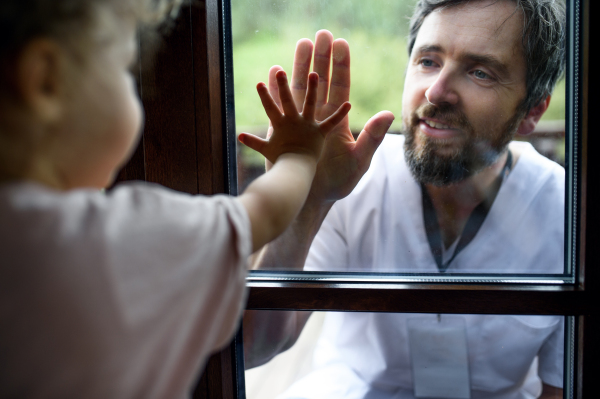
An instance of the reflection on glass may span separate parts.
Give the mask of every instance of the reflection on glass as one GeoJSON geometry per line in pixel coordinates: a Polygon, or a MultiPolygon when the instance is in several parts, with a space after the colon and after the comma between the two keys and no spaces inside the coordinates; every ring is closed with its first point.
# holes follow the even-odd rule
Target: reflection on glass
{"type": "MultiPolygon", "coordinates": [[[[480,3],[437,10],[424,17],[410,57],[406,51],[409,19],[415,8],[416,0],[367,2],[358,0],[295,1],[232,0],[232,21],[237,130],[265,136],[269,124],[255,93],[256,82],[265,81],[270,66],[280,64],[291,76],[293,52],[297,39],[314,37],[314,31],[325,28],[348,41],[352,56],[349,127],[356,136],[370,117],[380,110],[391,110],[397,117],[391,127],[388,134],[376,153],[369,169],[349,196],[333,205],[313,244],[303,270],[314,271],[388,273],[456,273],[530,275],[562,274],[564,270],[564,247],[565,80],[557,83],[548,105],[543,101],[521,107],[526,99],[526,83],[532,79],[525,56],[513,50],[522,42],[523,23],[512,2],[500,2],[484,8],[480,3]]],[[[264,158],[241,145],[238,149],[238,173],[240,190],[264,170],[264,158]]],[[[282,258],[276,270],[295,270],[282,258]]],[[[539,33],[542,43],[549,36],[539,33]]]]}
{"type": "MultiPolygon", "coordinates": [[[[458,315],[314,312],[311,316],[294,346],[264,365],[246,370],[246,392],[248,399],[322,398],[333,399],[365,398],[372,399],[403,399],[420,397],[443,398],[533,398],[541,397],[562,398],[565,318],[557,316],[458,315]]],[[[276,341],[275,325],[260,330],[252,329],[251,323],[245,322],[244,329],[254,331],[254,343],[245,338],[246,365],[257,364],[249,356],[259,356],[252,349],[253,343],[264,348],[277,346],[276,341]],[[269,341],[270,346],[260,341],[269,341]]],[[[285,313],[305,318],[309,312],[295,312],[253,311],[262,323],[272,316],[280,321],[285,313]]]]}

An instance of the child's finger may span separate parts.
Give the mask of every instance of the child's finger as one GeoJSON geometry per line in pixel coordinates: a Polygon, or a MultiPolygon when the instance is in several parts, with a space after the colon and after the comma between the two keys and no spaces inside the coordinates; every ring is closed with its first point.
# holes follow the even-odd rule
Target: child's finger
{"type": "Polygon", "coordinates": [[[315,116],[315,111],[317,96],[318,83],[319,79],[318,74],[314,72],[311,72],[308,78],[308,88],[305,99],[304,106],[302,113],[305,119],[313,121],[315,116]]]}
{"type": "Polygon", "coordinates": [[[286,72],[282,71],[278,71],[276,75],[277,82],[279,89],[279,94],[283,111],[286,115],[290,116],[295,115],[299,115],[297,110],[288,84],[286,72]]]}
{"type": "Polygon", "coordinates": [[[280,120],[282,116],[281,111],[270,94],[266,86],[262,81],[257,86],[257,91],[259,95],[264,109],[268,117],[272,122],[276,123],[280,120]]]}
{"type": "Polygon", "coordinates": [[[263,139],[257,136],[247,133],[240,133],[238,136],[238,140],[245,145],[254,150],[264,155],[263,152],[268,142],[268,140],[263,139]]]}
{"type": "Polygon", "coordinates": [[[324,133],[326,133],[333,129],[336,125],[340,123],[348,113],[351,107],[350,102],[344,102],[332,115],[319,124],[319,126],[324,133]]]}

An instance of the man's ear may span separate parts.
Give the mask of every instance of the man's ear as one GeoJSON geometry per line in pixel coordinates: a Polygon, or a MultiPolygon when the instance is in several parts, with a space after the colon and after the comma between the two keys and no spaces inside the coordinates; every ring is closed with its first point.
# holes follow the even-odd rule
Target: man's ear
{"type": "Polygon", "coordinates": [[[533,132],[537,124],[544,113],[547,109],[551,99],[550,95],[543,100],[531,109],[521,122],[518,127],[517,134],[523,135],[527,135],[533,132]]]}
{"type": "Polygon", "coordinates": [[[31,40],[21,51],[17,57],[15,64],[15,80],[14,85],[18,96],[25,106],[37,116],[41,122],[51,123],[60,118],[63,109],[64,73],[64,53],[61,47],[54,41],[42,38],[31,40]]]}

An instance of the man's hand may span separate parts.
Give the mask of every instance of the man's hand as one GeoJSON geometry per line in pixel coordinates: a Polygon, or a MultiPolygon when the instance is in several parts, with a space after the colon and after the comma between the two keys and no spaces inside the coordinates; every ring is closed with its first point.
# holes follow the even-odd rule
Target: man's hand
{"type": "MultiPolygon", "coordinates": [[[[393,113],[383,110],[369,120],[356,140],[352,136],[346,116],[327,136],[325,146],[309,196],[309,200],[316,204],[331,203],[348,195],[354,188],[369,166],[373,155],[394,119],[393,113]]],[[[334,114],[339,107],[349,100],[350,88],[350,55],[348,43],[342,39],[334,40],[330,31],[322,30],[316,33],[313,71],[319,75],[319,84],[316,101],[315,116],[317,120],[324,120],[334,114]]],[[[291,82],[291,94],[299,112],[307,91],[311,61],[313,57],[313,43],[307,39],[301,39],[297,44],[291,82]]],[[[277,82],[277,74],[281,67],[275,65],[269,72],[269,91],[276,102],[279,97],[279,88],[277,82]]],[[[282,104],[277,102],[278,107],[282,109],[282,104]]]]}

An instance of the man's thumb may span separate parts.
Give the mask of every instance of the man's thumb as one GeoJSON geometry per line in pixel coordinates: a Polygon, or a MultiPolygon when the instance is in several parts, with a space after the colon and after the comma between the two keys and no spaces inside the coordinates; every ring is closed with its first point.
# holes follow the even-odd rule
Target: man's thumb
{"type": "Polygon", "coordinates": [[[364,128],[359,135],[356,141],[356,145],[355,150],[360,160],[365,158],[370,160],[376,150],[381,143],[385,135],[395,118],[393,114],[389,111],[381,111],[369,119],[364,128]]]}

